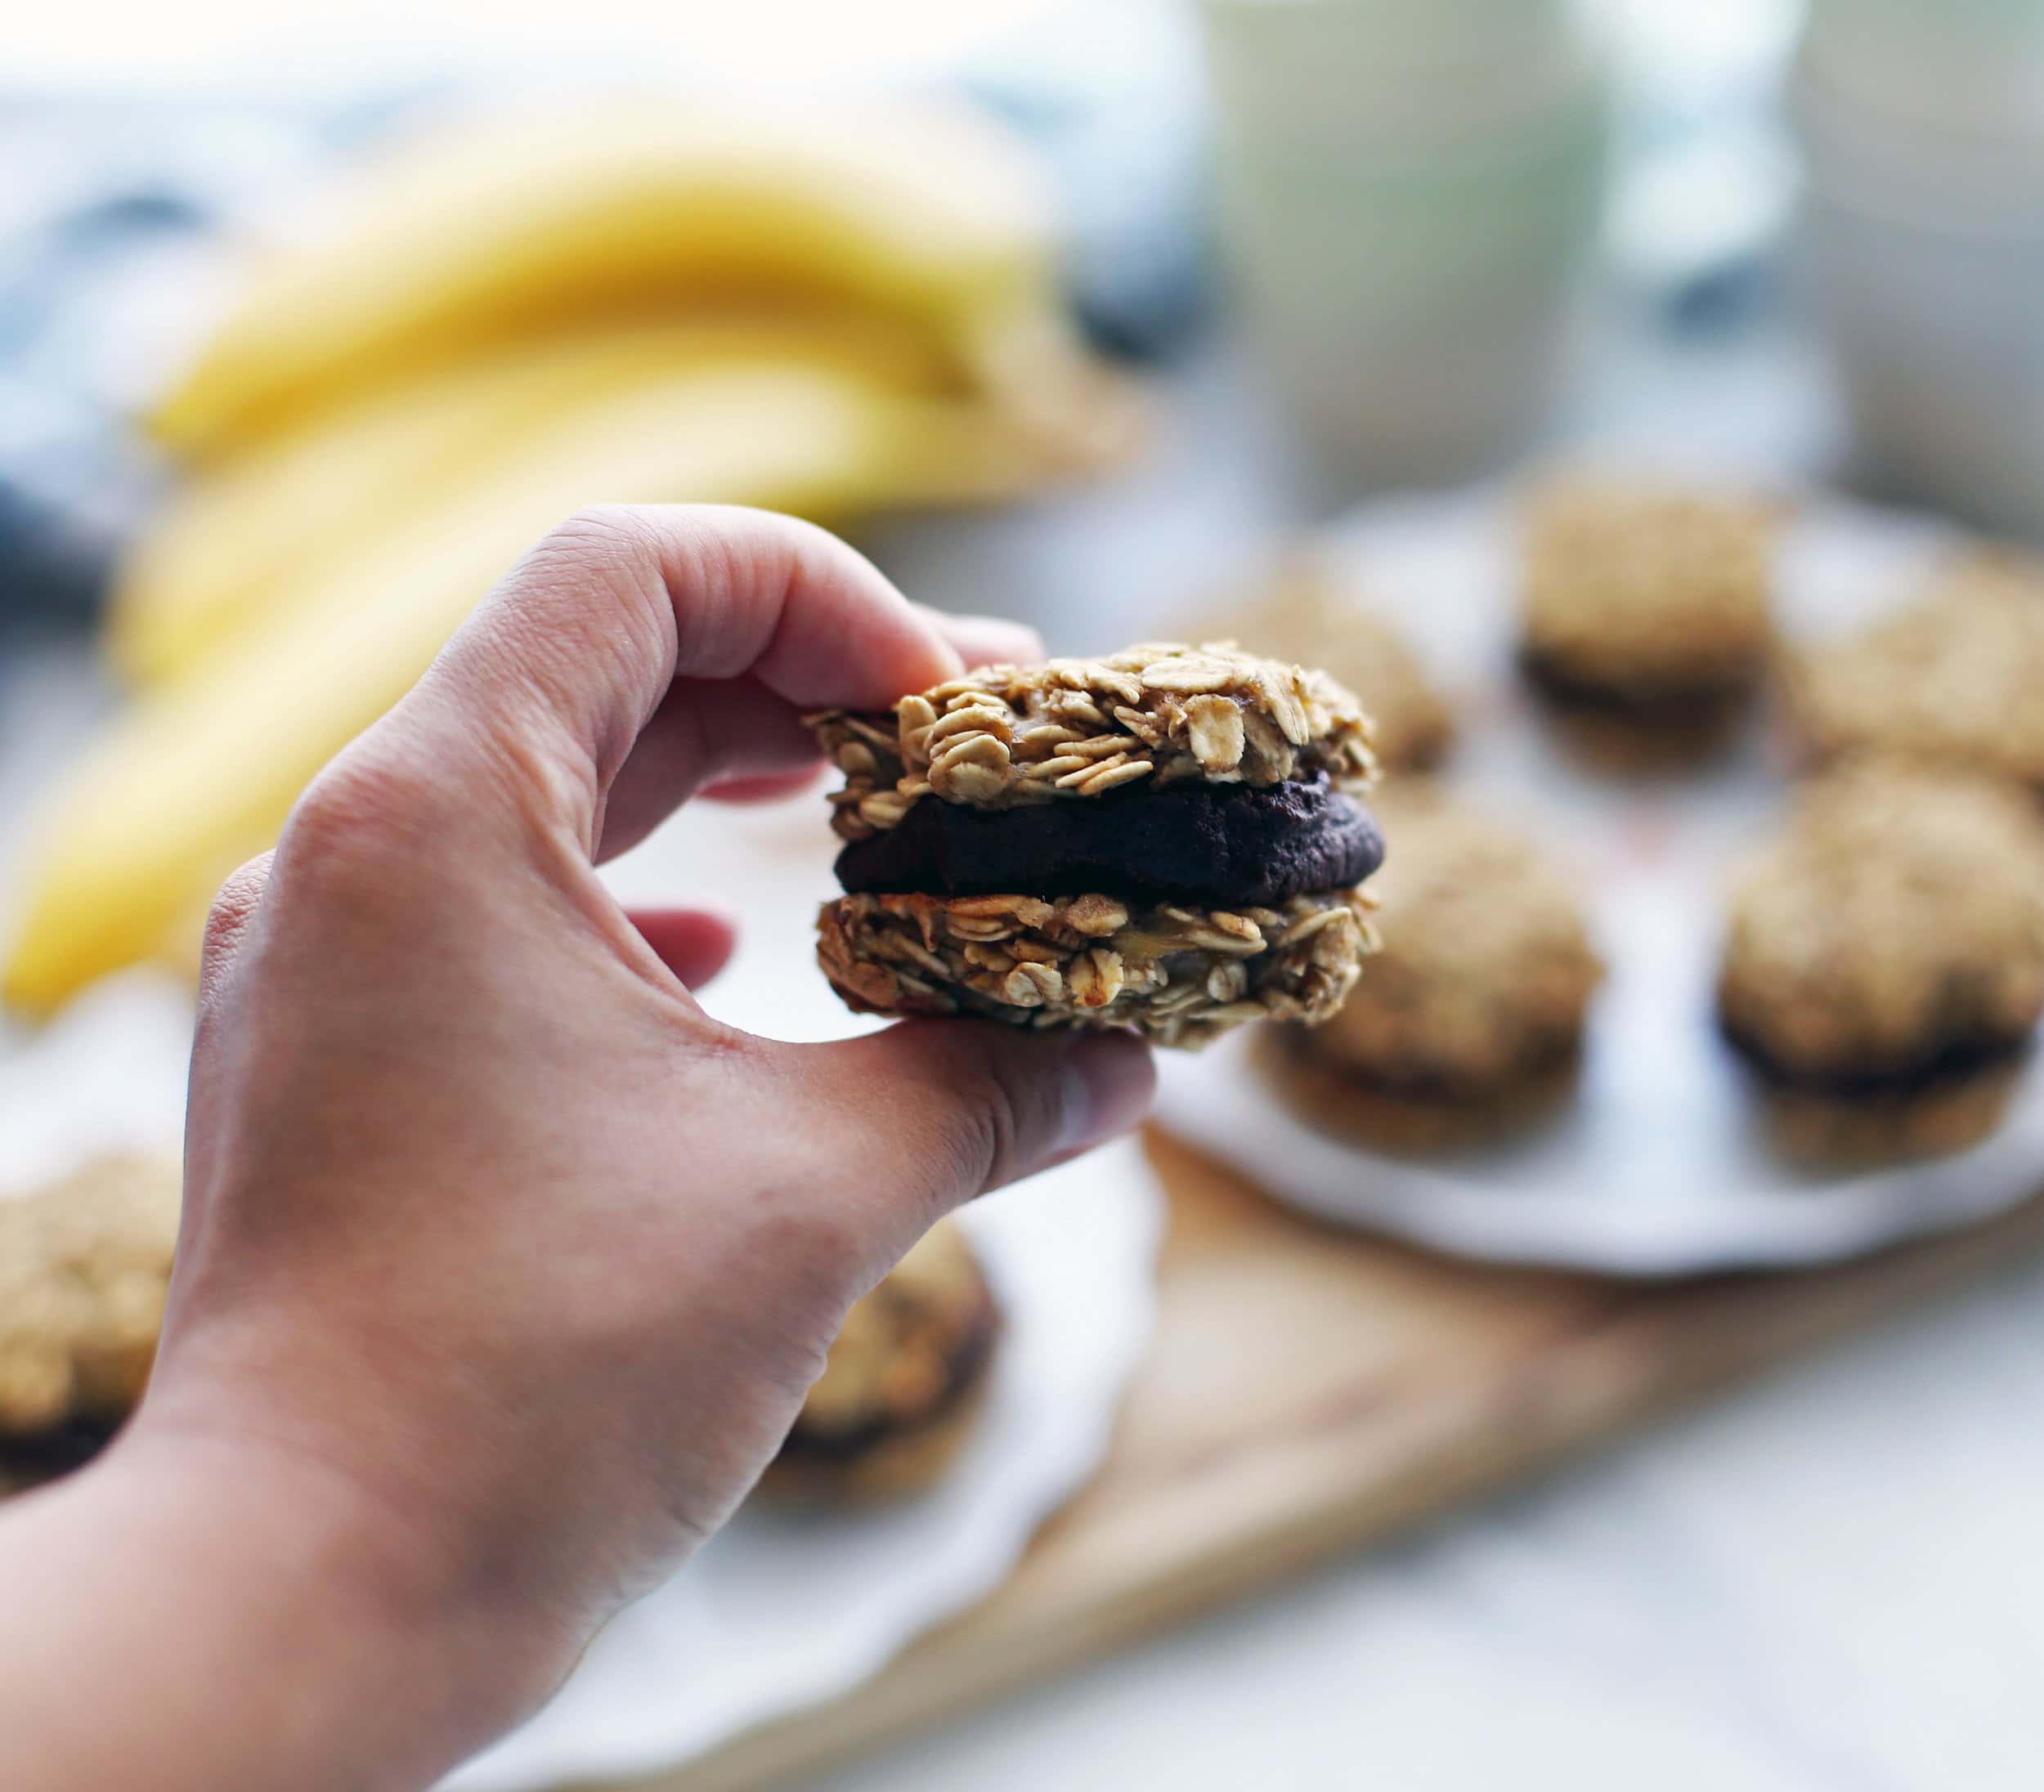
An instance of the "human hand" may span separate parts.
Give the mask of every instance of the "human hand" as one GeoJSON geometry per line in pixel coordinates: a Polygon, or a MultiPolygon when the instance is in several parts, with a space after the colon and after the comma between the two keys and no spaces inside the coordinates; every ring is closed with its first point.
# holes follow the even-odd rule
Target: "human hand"
{"type": "MultiPolygon", "coordinates": [[[[188,1127],[186,1221],[155,1384],[106,1470],[269,1484],[382,1541],[347,1571],[400,1584],[392,1606],[454,1615],[435,1661],[450,1709],[423,1696],[382,1759],[394,1778],[447,1765],[543,1697],[607,1615],[675,1567],[730,1513],[778,1445],[849,1306],[948,1207],[1131,1127],[1150,1095],[1147,1054],[1124,1037],[927,1021],[830,1046],[774,1043],[711,1021],[688,993],[730,951],[728,925],[692,911],[627,917],[593,869],[705,788],[782,789],[815,758],[798,713],[823,705],[874,707],[955,673],[959,653],[863,560],[821,531],[755,512],[674,508],[589,513],[542,541],[486,601],[412,694],[324,772],[298,804],[276,852],[229,881],[208,928],[188,1127]]],[[[965,629],[975,657],[1028,655],[1025,632],[985,624],[965,629]]]]}

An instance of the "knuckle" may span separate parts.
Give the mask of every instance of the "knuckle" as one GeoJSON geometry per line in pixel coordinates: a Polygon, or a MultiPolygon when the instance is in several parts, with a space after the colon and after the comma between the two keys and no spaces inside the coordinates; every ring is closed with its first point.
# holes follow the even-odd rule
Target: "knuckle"
{"type": "Polygon", "coordinates": [[[516,598],[500,615],[499,625],[509,632],[523,675],[556,694],[587,683],[593,671],[608,683],[626,683],[632,665],[660,663],[670,653],[671,612],[663,570],[666,555],[661,535],[644,512],[614,504],[579,509],[544,535],[522,562],[524,576],[515,582],[516,598]]]}
{"type": "Polygon", "coordinates": [[[205,1006],[224,979],[261,904],[268,880],[271,855],[267,853],[244,863],[226,879],[216,894],[207,916],[202,941],[200,963],[202,1006],[205,1006]]]}
{"type": "Polygon", "coordinates": [[[661,543],[643,513],[624,504],[603,504],[580,508],[549,531],[533,548],[527,562],[547,585],[572,587],[578,594],[593,585],[629,612],[641,607],[657,585],[662,556],[661,543]]]}
{"type": "Polygon", "coordinates": [[[279,858],[298,876],[311,871],[383,867],[407,853],[433,828],[446,803],[441,781],[432,767],[419,760],[356,747],[332,763],[318,775],[294,806],[278,847],[279,858]]]}
{"type": "Polygon", "coordinates": [[[240,930],[260,902],[267,881],[271,855],[267,853],[243,863],[225,879],[215,894],[208,915],[206,933],[208,950],[213,949],[217,936],[230,935],[240,930]]]}
{"type": "Polygon", "coordinates": [[[651,544],[648,531],[640,512],[623,504],[595,504],[578,508],[549,531],[545,541],[574,558],[635,564],[644,558],[651,544]]]}

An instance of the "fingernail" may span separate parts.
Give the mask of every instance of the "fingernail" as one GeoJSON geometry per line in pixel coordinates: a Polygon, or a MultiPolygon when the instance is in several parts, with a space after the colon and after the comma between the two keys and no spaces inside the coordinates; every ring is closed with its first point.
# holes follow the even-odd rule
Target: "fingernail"
{"type": "Polygon", "coordinates": [[[1102,1031],[1077,1033],[1066,1053],[1063,1068],[1064,1103],[1056,1158],[1060,1160],[1130,1131],[1146,1118],[1154,1094],[1155,1074],[1150,1050],[1137,1037],[1129,1033],[1102,1031]]]}

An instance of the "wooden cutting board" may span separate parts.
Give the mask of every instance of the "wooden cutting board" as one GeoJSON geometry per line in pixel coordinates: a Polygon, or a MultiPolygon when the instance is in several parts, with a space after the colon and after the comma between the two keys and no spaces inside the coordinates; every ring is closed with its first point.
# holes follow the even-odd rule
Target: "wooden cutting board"
{"type": "Polygon", "coordinates": [[[2044,1196],[1977,1230],[1821,1272],[1715,1277],[1671,1284],[1624,1284],[1568,1274],[1472,1267],[1314,1226],[1274,1206],[1240,1180],[1167,1139],[1154,1137],[1151,1154],[1172,1196],[1157,1336],[1128,1396],[1113,1446],[1093,1482],[1044,1528],[1013,1578],[982,1604],[915,1644],[872,1682],[843,1698],[755,1731],[678,1774],[632,1783],[634,1792],[737,1792],[798,1779],[881,1747],[1030,1681],[1056,1673],[1516,1478],[1666,1409],[1901,1310],[2044,1244],[2044,1196]]]}

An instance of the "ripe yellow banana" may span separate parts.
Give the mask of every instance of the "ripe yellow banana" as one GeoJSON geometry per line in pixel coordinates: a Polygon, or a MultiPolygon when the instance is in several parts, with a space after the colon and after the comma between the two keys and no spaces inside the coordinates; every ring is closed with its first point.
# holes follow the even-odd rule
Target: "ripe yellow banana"
{"type": "Polygon", "coordinates": [[[106,647],[115,670],[130,683],[146,685],[182,675],[271,605],[310,567],[347,557],[399,531],[477,479],[487,466],[515,458],[549,420],[585,409],[593,400],[696,367],[786,356],[926,392],[942,389],[947,371],[913,333],[855,315],[760,310],[745,315],[561,332],[499,347],[370,393],[186,482],[150,522],[123,564],[106,621],[106,647]]]}
{"type": "Polygon", "coordinates": [[[684,370],[561,416],[447,501],[353,557],[309,566],[276,592],[271,606],[187,677],[139,698],[52,796],[38,853],[31,858],[25,912],[0,976],[0,995],[29,1010],[47,1012],[100,975],[146,958],[189,967],[210,894],[232,867],[273,840],[295,797],[323,763],[408,689],[479,596],[531,540],[574,508],[593,501],[688,499],[760,504],[831,517],[890,504],[956,500],[1015,489],[1042,477],[1038,447],[979,405],[921,395],[828,365],[767,357],[684,370]]]}
{"type": "Polygon", "coordinates": [[[1050,207],[1034,161],[993,124],[961,109],[899,105],[773,112],[666,101],[633,101],[468,123],[398,155],[304,222],[305,247],[278,251],[151,419],[161,440],[182,458],[213,458],[235,450],[370,383],[403,377],[477,346],[571,320],[627,315],[671,316],[676,307],[790,297],[876,313],[917,329],[965,385],[997,388],[1036,423],[1055,431],[1090,396],[1090,368],[1063,328],[1056,293],[1050,207]]]}

